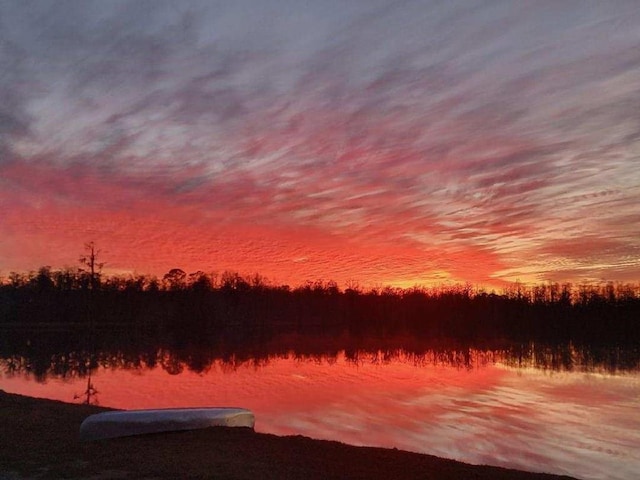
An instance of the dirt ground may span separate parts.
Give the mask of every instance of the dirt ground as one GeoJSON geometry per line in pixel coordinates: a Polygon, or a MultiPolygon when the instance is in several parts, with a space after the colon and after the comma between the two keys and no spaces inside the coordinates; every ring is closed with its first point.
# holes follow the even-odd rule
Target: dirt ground
{"type": "Polygon", "coordinates": [[[388,449],[349,446],[336,442],[314,440],[300,436],[281,437],[258,433],[246,428],[213,428],[194,431],[167,433],[82,443],[78,438],[79,427],[84,417],[107,409],[93,406],[71,404],[10,394],[0,391],[0,480],[39,479],[167,479],[182,478],[205,479],[386,479],[536,479],[567,478],[550,475],[528,473],[492,467],[474,466],[430,456],[388,449]]]}

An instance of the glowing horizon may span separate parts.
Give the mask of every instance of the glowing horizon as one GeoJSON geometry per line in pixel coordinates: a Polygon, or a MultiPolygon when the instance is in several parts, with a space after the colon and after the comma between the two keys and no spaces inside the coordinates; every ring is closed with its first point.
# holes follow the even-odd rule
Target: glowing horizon
{"type": "Polygon", "coordinates": [[[65,10],[54,4],[0,6],[0,142],[0,276],[39,268],[75,266],[86,242],[95,241],[108,272],[162,275],[172,268],[263,275],[274,283],[294,286],[317,280],[403,287],[462,283],[496,288],[510,283],[640,281],[640,83],[640,17],[634,4],[586,5],[582,2],[538,6],[495,1],[475,9],[466,2],[394,2],[385,0],[347,5],[329,0],[307,5],[281,0],[243,0],[232,4],[192,1],[173,6],[124,1],[71,2],[65,10]]]}

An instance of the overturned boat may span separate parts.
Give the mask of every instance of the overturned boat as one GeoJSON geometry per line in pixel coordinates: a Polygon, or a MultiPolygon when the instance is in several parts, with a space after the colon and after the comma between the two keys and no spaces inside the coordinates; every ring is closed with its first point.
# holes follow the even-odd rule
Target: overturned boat
{"type": "Polygon", "coordinates": [[[255,416],[251,411],[241,408],[171,408],[167,409],[153,409],[104,412],[87,417],[80,426],[80,438],[87,441],[146,434],[174,431],[191,430],[218,426],[229,427],[242,427],[253,428],[255,423],[255,416]]]}

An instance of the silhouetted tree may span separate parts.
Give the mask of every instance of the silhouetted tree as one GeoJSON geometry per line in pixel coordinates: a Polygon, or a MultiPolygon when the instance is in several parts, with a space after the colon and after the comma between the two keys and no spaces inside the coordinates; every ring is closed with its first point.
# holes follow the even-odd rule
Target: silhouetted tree
{"type": "Polygon", "coordinates": [[[193,273],[189,274],[188,279],[188,285],[192,290],[201,292],[210,291],[213,289],[213,283],[209,275],[202,271],[198,271],[193,273]]]}
{"type": "Polygon", "coordinates": [[[186,287],[186,272],[178,268],[174,268],[164,275],[163,280],[164,285],[167,290],[176,291],[184,290],[186,287]]]}
{"type": "Polygon", "coordinates": [[[92,290],[97,290],[100,286],[101,271],[105,263],[99,263],[97,260],[100,251],[96,249],[95,243],[92,241],[84,245],[86,253],[79,258],[80,263],[84,266],[78,270],[82,273],[81,277],[88,276],[88,287],[92,290]]]}

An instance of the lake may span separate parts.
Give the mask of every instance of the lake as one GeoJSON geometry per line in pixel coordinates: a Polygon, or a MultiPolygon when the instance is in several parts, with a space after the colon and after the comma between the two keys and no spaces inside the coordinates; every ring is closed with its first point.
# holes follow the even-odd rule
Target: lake
{"type": "MultiPolygon", "coordinates": [[[[91,381],[98,393],[91,398],[101,405],[125,409],[197,406],[236,406],[250,408],[256,415],[256,431],[283,435],[300,434],[314,438],[336,440],[350,444],[389,447],[430,454],[476,464],[487,464],[533,471],[565,474],[587,479],[632,479],[640,470],[640,380],[636,351],[630,360],[618,351],[593,354],[568,345],[556,350],[529,345],[519,350],[465,347],[412,349],[398,348],[339,348],[332,344],[313,349],[287,348],[282,341],[276,353],[268,352],[235,354],[232,349],[221,354],[220,346],[172,349],[150,344],[144,352],[136,355],[119,350],[95,354],[93,368],[83,369],[87,358],[71,349],[54,354],[45,351],[44,360],[23,353],[0,356],[0,386],[4,391],[80,403],[87,385],[86,373],[91,372],[91,381]]],[[[30,339],[25,348],[34,347],[30,339]]]]}

